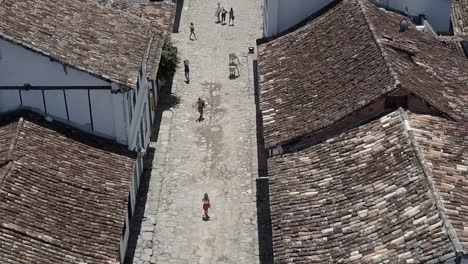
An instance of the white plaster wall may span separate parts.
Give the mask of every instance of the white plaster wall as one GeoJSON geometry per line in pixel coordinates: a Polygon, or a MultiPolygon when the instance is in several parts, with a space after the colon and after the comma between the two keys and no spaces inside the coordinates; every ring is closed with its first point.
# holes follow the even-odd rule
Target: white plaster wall
{"type": "MultiPolygon", "coordinates": [[[[131,94],[129,94],[125,97],[127,101],[125,105],[128,116],[129,112],[128,106],[132,106],[132,118],[130,124],[128,128],[128,144],[130,149],[135,149],[140,146],[138,146],[138,140],[139,140],[141,131],[140,126],[146,112],[147,119],[149,119],[149,109],[148,105],[149,103],[148,94],[151,87],[151,83],[147,81],[146,74],[146,70],[143,66],[142,71],[144,73],[139,76],[139,89],[127,92],[131,94]],[[133,107],[132,93],[136,93],[136,103],[133,107]]],[[[151,133],[151,129],[147,129],[146,131],[143,131],[144,135],[144,142],[140,142],[142,148],[146,148],[148,144],[151,133]]]]}
{"type": "Polygon", "coordinates": [[[21,91],[21,96],[23,105],[25,105],[34,110],[43,113],[45,110],[43,100],[42,91],[36,90],[32,90],[24,91],[25,90],[21,91]]]}
{"type": "MultiPolygon", "coordinates": [[[[468,257],[464,258],[461,260],[461,264],[468,264],[468,257]]],[[[448,261],[447,261],[443,264],[456,264],[455,261],[456,260],[450,260],[448,261]]]]}
{"type": "Polygon", "coordinates": [[[44,90],[44,98],[41,90],[21,90],[22,106],[20,102],[19,90],[6,90],[0,91],[0,113],[12,111],[22,108],[29,109],[44,115],[46,114],[56,120],[87,132],[114,140],[121,144],[128,145],[127,137],[128,129],[127,117],[124,108],[124,94],[120,93],[111,94],[111,89],[103,90],[89,90],[89,101],[88,98],[88,89],[70,90],[44,90]],[[91,104],[93,127],[91,126],[90,103],[91,104]],[[44,109],[44,100],[46,106],[44,109]]]}
{"type": "Polygon", "coordinates": [[[68,118],[66,112],[66,108],[64,96],[65,96],[65,92],[62,90],[49,90],[44,92],[47,109],[47,114],[53,117],[55,117],[55,119],[59,118],[63,120],[68,120],[68,118]]]}
{"type": "Polygon", "coordinates": [[[20,102],[19,91],[17,90],[0,90],[0,113],[5,112],[7,112],[15,110],[20,107],[21,103],[20,102]]]}
{"type": "Polygon", "coordinates": [[[90,97],[92,112],[94,131],[97,133],[105,135],[115,135],[114,119],[114,108],[111,91],[110,90],[90,90],[90,97]]]}
{"type": "Polygon", "coordinates": [[[2,58],[0,61],[0,86],[22,86],[26,83],[36,86],[106,86],[111,84],[92,75],[82,71],[76,70],[70,67],[66,67],[66,73],[62,64],[56,62],[52,62],[49,57],[40,54],[27,49],[19,45],[14,44],[5,40],[0,39],[0,47],[2,58]]]}
{"type": "Polygon", "coordinates": [[[264,7],[263,15],[264,17],[264,37],[270,37],[276,35],[278,32],[278,1],[280,0],[265,0],[264,7]]]}
{"type": "Polygon", "coordinates": [[[78,128],[89,132],[92,131],[91,126],[91,121],[89,109],[88,94],[88,90],[65,90],[66,95],[69,115],[71,121],[78,125],[78,128]]]}
{"type": "Polygon", "coordinates": [[[452,0],[378,0],[376,1],[382,4],[386,7],[398,10],[407,13],[411,16],[417,16],[421,14],[425,15],[427,19],[437,32],[448,32],[449,30],[451,10],[452,4],[452,0]]]}
{"type": "Polygon", "coordinates": [[[127,129],[129,125],[128,120],[128,114],[126,111],[126,99],[126,94],[118,93],[120,94],[113,94],[111,98],[112,102],[113,116],[114,133],[116,141],[124,145],[128,145],[128,136],[127,129]]]}
{"type": "Polygon", "coordinates": [[[311,15],[324,7],[334,0],[265,0],[264,11],[264,34],[266,38],[280,33],[297,24],[311,15]]]}
{"type": "Polygon", "coordinates": [[[278,11],[279,16],[278,23],[278,32],[281,32],[297,24],[311,15],[324,7],[333,0],[279,0],[278,11]]]}

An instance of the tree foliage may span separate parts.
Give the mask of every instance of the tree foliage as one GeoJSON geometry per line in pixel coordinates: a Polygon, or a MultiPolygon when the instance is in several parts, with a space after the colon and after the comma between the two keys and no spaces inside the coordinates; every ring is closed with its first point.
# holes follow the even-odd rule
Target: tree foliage
{"type": "Polygon", "coordinates": [[[159,76],[163,79],[167,80],[171,78],[178,67],[179,67],[180,59],[178,55],[177,49],[172,42],[173,41],[166,41],[163,47],[162,51],[160,64],[159,69],[159,76]]]}

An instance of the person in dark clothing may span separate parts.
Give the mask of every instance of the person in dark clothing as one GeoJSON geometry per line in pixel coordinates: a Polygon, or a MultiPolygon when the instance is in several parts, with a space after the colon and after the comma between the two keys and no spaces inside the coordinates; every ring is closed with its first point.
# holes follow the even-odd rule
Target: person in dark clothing
{"type": "Polygon", "coordinates": [[[194,24],[192,23],[190,23],[190,34],[189,39],[192,40],[193,40],[192,38],[192,34],[193,35],[196,41],[197,38],[195,32],[194,24]]]}
{"type": "Polygon", "coordinates": [[[232,7],[229,12],[229,24],[230,26],[232,21],[232,26],[234,26],[234,12],[232,7]]]}
{"type": "Polygon", "coordinates": [[[190,78],[189,73],[190,72],[189,67],[189,60],[184,60],[184,69],[186,81],[186,83],[189,83],[190,82],[190,78]]]}
{"type": "Polygon", "coordinates": [[[221,13],[222,20],[222,24],[225,25],[226,23],[226,14],[228,13],[226,9],[223,7],[221,13]]]}
{"type": "Polygon", "coordinates": [[[206,106],[205,101],[200,98],[198,98],[197,105],[198,111],[200,115],[198,119],[197,120],[198,122],[202,122],[204,120],[203,113],[204,109],[206,106]]]}

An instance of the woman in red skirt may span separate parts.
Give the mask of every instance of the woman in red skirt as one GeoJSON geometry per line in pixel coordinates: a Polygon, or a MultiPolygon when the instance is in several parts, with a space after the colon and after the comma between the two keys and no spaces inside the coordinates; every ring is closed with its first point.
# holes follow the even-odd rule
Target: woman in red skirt
{"type": "Polygon", "coordinates": [[[207,193],[205,193],[203,199],[202,198],[203,206],[204,213],[203,220],[205,221],[209,220],[208,209],[211,207],[209,198],[207,193]]]}

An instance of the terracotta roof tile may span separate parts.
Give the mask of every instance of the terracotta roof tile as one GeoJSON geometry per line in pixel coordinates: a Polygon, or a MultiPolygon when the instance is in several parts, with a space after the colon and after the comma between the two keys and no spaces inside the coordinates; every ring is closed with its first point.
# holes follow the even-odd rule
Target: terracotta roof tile
{"type": "MultiPolygon", "coordinates": [[[[151,20],[156,30],[163,35],[165,40],[169,38],[173,27],[175,16],[175,4],[167,3],[132,3],[125,1],[114,1],[109,3],[109,7],[116,9],[147,19],[151,20]]],[[[159,41],[156,45],[152,45],[153,50],[148,58],[149,62],[160,60],[160,52],[158,52],[162,47],[165,41],[159,41]]],[[[156,79],[157,72],[159,64],[147,63],[147,75],[152,79],[156,79]]]]}
{"type": "Polygon", "coordinates": [[[438,263],[455,256],[455,245],[450,241],[447,229],[455,229],[453,236],[461,241],[465,241],[464,227],[468,219],[464,209],[468,203],[464,194],[464,185],[467,179],[465,170],[466,160],[462,154],[467,152],[466,144],[467,128],[445,119],[412,114],[407,117],[405,112],[400,110],[321,143],[301,151],[271,158],[268,162],[269,167],[270,197],[274,255],[276,263],[438,263]],[[425,172],[425,163],[429,163],[436,183],[432,184],[425,172]],[[422,144],[422,155],[417,149],[418,144],[422,144]],[[410,138],[412,132],[418,140],[410,138]],[[452,144],[461,144],[457,148],[452,144]],[[452,187],[457,182],[458,188],[452,187]]]}
{"type": "Polygon", "coordinates": [[[440,196],[448,220],[454,229],[457,238],[460,243],[461,249],[468,253],[468,191],[468,126],[464,123],[456,123],[442,120],[436,117],[412,114],[408,116],[417,142],[417,143],[423,155],[435,184],[436,190],[440,196]]]}
{"type": "Polygon", "coordinates": [[[19,44],[50,57],[55,60],[103,78],[132,88],[136,86],[138,76],[143,59],[151,56],[152,60],[146,63],[151,67],[158,63],[158,54],[147,54],[147,49],[154,53],[160,53],[163,39],[158,33],[167,29],[166,25],[159,31],[157,29],[159,25],[148,20],[86,0],[5,0],[0,2],[0,37],[19,44]]]}
{"type": "Polygon", "coordinates": [[[105,140],[68,129],[57,124],[43,123],[37,119],[26,118],[12,123],[4,123],[0,127],[0,139],[11,138],[11,127],[19,126],[11,166],[0,185],[0,259],[7,263],[105,263],[118,258],[121,234],[124,224],[131,179],[136,160],[135,154],[105,140]]]}
{"type": "Polygon", "coordinates": [[[265,147],[269,148],[287,143],[299,137],[316,132],[335,123],[354,112],[394,91],[400,91],[418,96],[435,108],[457,120],[468,120],[468,106],[464,103],[468,98],[466,86],[468,79],[468,61],[458,56],[451,55],[451,50],[434,38],[411,27],[407,32],[399,33],[399,23],[401,15],[379,9],[367,0],[343,0],[324,14],[292,32],[283,35],[259,45],[260,100],[264,124],[265,147]]]}
{"type": "Polygon", "coordinates": [[[460,36],[467,36],[468,38],[468,0],[453,0],[452,5],[452,22],[453,26],[454,34],[460,36]]]}
{"type": "Polygon", "coordinates": [[[465,54],[462,43],[463,39],[461,37],[455,36],[438,36],[438,38],[442,43],[448,47],[456,54],[463,57],[463,58],[467,58],[467,54],[466,56],[465,54]]]}

